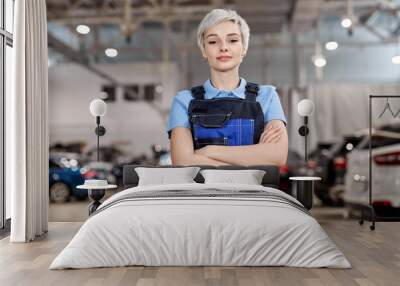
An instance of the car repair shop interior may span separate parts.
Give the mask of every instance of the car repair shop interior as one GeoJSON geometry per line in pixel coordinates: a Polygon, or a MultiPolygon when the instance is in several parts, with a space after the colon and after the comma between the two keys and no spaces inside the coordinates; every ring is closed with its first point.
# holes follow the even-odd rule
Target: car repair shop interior
{"type": "Polygon", "coordinates": [[[260,285],[397,285],[400,268],[400,127],[400,0],[0,0],[0,285],[260,285]]]}

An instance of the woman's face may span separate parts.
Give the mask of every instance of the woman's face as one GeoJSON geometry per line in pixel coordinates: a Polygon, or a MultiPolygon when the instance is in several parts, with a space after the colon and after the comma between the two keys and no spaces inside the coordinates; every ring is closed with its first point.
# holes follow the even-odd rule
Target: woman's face
{"type": "Polygon", "coordinates": [[[226,21],[213,26],[204,33],[204,51],[202,51],[203,57],[207,59],[211,68],[218,71],[223,72],[233,69],[239,66],[245,53],[240,30],[239,25],[230,21],[226,21]]]}

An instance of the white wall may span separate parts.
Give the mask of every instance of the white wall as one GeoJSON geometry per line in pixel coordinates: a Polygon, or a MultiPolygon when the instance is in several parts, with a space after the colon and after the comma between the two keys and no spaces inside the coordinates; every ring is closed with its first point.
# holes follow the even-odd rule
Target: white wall
{"type": "MultiPolygon", "coordinates": [[[[95,125],[95,119],[90,115],[89,108],[90,101],[98,97],[102,84],[107,84],[106,81],[82,67],[74,64],[66,64],[49,68],[49,107],[50,129],[50,144],[58,142],[86,141],[89,147],[96,145],[96,137],[94,133],[95,125]]],[[[100,144],[106,144],[124,142],[123,148],[132,154],[150,153],[149,145],[157,143],[164,147],[169,147],[169,142],[165,132],[166,120],[155,108],[144,102],[130,102],[123,100],[122,90],[118,89],[116,101],[107,103],[107,113],[102,119],[102,123],[108,131],[100,140],[100,144]]],[[[176,65],[172,64],[148,63],[137,63],[133,64],[115,64],[96,66],[123,84],[132,84],[161,83],[163,87],[162,101],[156,103],[161,110],[169,110],[172,99],[177,89],[179,79],[176,65]]]]}

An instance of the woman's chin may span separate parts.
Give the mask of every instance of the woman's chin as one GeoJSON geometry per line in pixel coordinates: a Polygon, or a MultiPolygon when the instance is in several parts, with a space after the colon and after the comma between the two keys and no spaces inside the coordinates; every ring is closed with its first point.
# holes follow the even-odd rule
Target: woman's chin
{"type": "Polygon", "coordinates": [[[240,64],[227,63],[225,64],[221,64],[212,66],[212,69],[219,72],[227,72],[236,69],[239,65],[240,64]]]}

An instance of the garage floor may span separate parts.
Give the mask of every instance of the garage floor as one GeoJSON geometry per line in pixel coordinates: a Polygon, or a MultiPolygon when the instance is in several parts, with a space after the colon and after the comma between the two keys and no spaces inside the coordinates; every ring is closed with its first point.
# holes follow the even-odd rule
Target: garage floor
{"type": "MultiPolygon", "coordinates": [[[[358,225],[357,221],[342,219],[342,209],[322,208],[315,208],[314,214],[330,237],[344,253],[354,267],[348,270],[334,269],[314,269],[279,267],[132,267],[78,270],[47,270],[50,263],[67,244],[81,226],[82,222],[50,222],[49,227],[49,233],[29,244],[10,244],[8,237],[0,241],[0,285],[135,285],[139,286],[154,285],[166,285],[170,286],[191,285],[298,285],[398,285],[398,273],[400,273],[400,224],[391,222],[377,223],[377,229],[373,232],[369,230],[368,223],[362,226],[358,225]]],[[[80,219],[86,215],[86,202],[76,202],[71,204],[69,210],[61,205],[51,205],[51,213],[57,213],[61,217],[71,219],[80,219]]]]}

